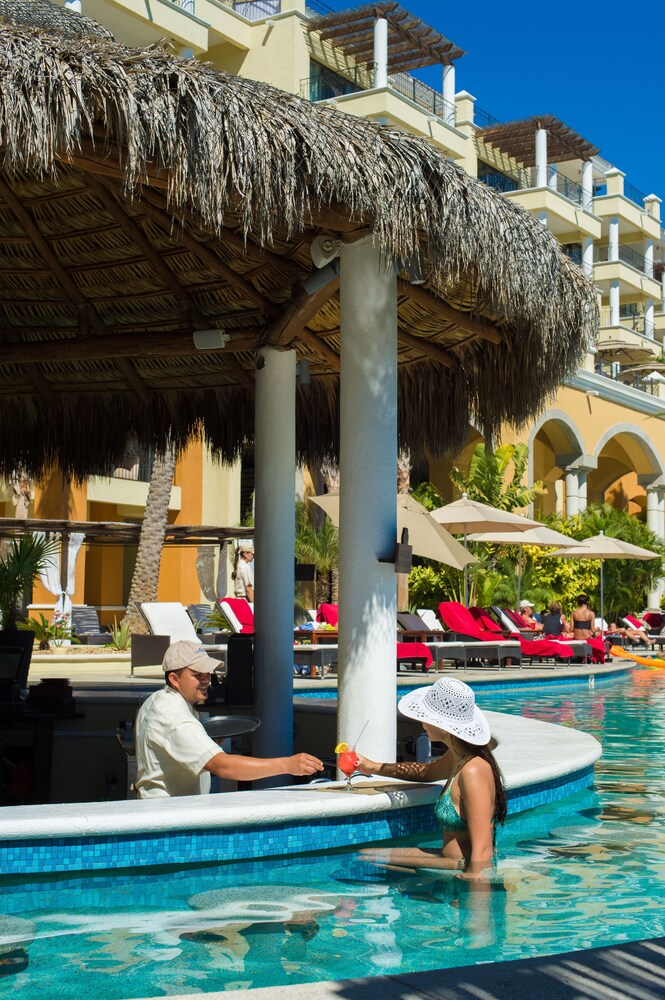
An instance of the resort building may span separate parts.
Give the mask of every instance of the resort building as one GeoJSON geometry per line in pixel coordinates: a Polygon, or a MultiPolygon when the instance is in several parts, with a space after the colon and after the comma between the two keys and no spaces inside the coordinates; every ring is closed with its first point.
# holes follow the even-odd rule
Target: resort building
{"type": "MultiPolygon", "coordinates": [[[[582,365],[553,399],[544,399],[542,412],[530,427],[504,427],[502,442],[525,441],[530,449],[530,480],[543,480],[547,488],[537,513],[577,513],[590,503],[605,500],[642,517],[659,536],[665,537],[665,369],[662,344],[665,331],[665,237],[657,193],[637,191],[619,167],[604,160],[592,137],[582,137],[557,118],[540,110],[522,121],[502,122],[478,106],[471,81],[464,78],[464,50],[397,4],[388,1],[334,12],[318,0],[180,0],[156,0],[148,6],[129,0],[73,0],[69,5],[106,26],[120,43],[142,47],[166,41],[184,57],[204,60],[217,70],[268,83],[303,98],[425,138],[466,172],[534,215],[593,280],[598,292],[601,319],[597,342],[591,345],[582,365]],[[430,64],[441,66],[441,89],[430,88],[412,73],[430,64]]],[[[128,454],[124,465],[79,485],[66,483],[55,473],[50,481],[34,486],[29,503],[30,517],[139,522],[143,515],[150,474],[150,455],[128,454]]],[[[180,524],[236,525],[251,511],[252,453],[231,467],[214,462],[201,443],[193,443],[178,462],[171,496],[170,521],[180,524]]],[[[80,554],[74,602],[98,605],[106,622],[121,612],[127,599],[135,554],[130,548],[89,548],[80,554]]],[[[187,603],[201,599],[194,552],[175,548],[164,552],[159,598],[187,603]]],[[[424,456],[423,467],[448,500],[453,498],[447,473],[452,461],[463,466],[482,435],[471,426],[464,452],[442,460],[424,456]]],[[[0,513],[13,517],[20,491],[8,482],[0,493],[0,513]]],[[[402,276],[417,285],[417,264],[410,262],[402,276]]],[[[34,603],[48,605],[51,596],[40,590],[34,603]]],[[[339,331],[317,331],[322,342],[339,331]]]]}

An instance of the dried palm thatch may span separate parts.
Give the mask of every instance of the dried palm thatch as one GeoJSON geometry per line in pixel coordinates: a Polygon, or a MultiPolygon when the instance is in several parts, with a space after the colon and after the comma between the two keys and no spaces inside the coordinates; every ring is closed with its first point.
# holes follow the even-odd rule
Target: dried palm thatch
{"type": "Polygon", "coordinates": [[[459,446],[472,419],[490,434],[502,421],[524,422],[575,368],[598,323],[594,288],[537,220],[460,171],[425,140],[323,107],[261,84],[225,75],[161,49],[132,50],[90,33],[85,38],[1,20],[9,0],[0,0],[0,412],[0,473],[22,464],[37,476],[53,463],[79,478],[119,461],[128,439],[159,449],[168,439],[178,448],[199,433],[225,458],[233,458],[252,436],[254,351],[259,342],[294,347],[311,365],[311,385],[299,389],[298,436],[300,457],[315,461],[337,452],[340,323],[336,280],[309,297],[300,284],[313,270],[308,245],[319,232],[351,240],[370,233],[388,261],[423,259],[425,285],[399,284],[400,440],[413,453],[443,453],[459,446]],[[220,328],[232,338],[223,351],[193,351],[193,331],[220,328]]]}

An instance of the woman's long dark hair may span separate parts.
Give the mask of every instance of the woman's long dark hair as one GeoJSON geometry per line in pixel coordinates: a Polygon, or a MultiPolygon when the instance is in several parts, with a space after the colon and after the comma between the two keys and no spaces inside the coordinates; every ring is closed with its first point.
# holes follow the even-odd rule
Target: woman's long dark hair
{"type": "Polygon", "coordinates": [[[507,813],[507,804],[502,772],[490,748],[490,744],[482,745],[472,745],[459,737],[455,737],[456,742],[462,744],[466,753],[479,757],[487,762],[491,767],[494,779],[495,789],[495,800],[493,818],[494,825],[504,824],[507,813]]]}
{"type": "Polygon", "coordinates": [[[238,547],[235,552],[234,558],[233,567],[231,578],[235,581],[237,577],[237,572],[238,562],[240,557],[241,551],[238,547]]]}

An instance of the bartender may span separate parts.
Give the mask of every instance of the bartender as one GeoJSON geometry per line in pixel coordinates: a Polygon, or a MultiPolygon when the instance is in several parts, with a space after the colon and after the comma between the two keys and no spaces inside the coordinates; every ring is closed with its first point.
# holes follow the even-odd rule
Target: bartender
{"type": "Polygon", "coordinates": [[[262,758],[226,754],[207,734],[195,711],[195,705],[205,702],[212,672],[219,666],[218,661],[210,657],[199,643],[179,640],[167,649],[162,665],[165,677],[165,687],[149,696],[139,710],[136,721],[136,742],[137,774],[135,786],[139,799],[205,794],[210,790],[211,774],[226,780],[249,781],[285,774],[296,776],[310,776],[323,770],[321,760],[306,753],[299,753],[288,757],[262,758]]]}

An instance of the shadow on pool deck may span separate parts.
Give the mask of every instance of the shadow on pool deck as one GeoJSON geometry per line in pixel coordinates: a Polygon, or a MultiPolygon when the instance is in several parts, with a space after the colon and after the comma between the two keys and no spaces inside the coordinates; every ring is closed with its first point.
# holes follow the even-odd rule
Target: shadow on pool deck
{"type": "Polygon", "coordinates": [[[180,996],[177,1000],[193,1000],[194,996],[212,1000],[358,1000],[662,1000],[665,995],[665,937],[618,946],[571,952],[544,957],[393,976],[310,983],[298,985],[180,996]]]}

